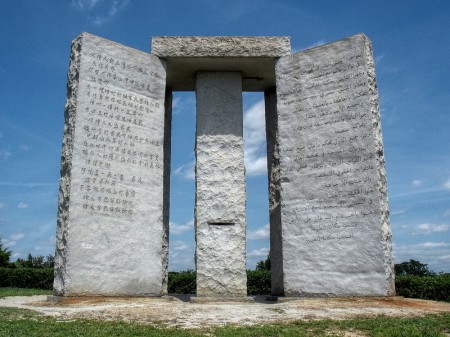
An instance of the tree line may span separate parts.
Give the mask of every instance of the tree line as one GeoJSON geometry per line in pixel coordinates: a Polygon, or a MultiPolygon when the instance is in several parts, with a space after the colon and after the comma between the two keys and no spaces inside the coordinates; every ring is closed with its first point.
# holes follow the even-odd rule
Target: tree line
{"type": "MultiPolygon", "coordinates": [[[[395,265],[395,279],[396,295],[406,297],[446,301],[450,301],[450,273],[436,273],[430,270],[428,265],[413,259],[395,265]]],[[[45,289],[52,289],[53,281],[54,255],[32,257],[29,253],[26,259],[20,259],[10,263],[11,251],[3,245],[0,238],[0,287],[40,288],[45,289]]],[[[247,270],[247,288],[248,295],[267,295],[271,293],[271,267],[270,254],[266,259],[258,262],[255,270],[247,270]]],[[[169,272],[168,283],[168,293],[196,294],[196,272],[191,270],[177,272],[169,272]]]]}
{"type": "Polygon", "coordinates": [[[19,258],[14,262],[10,262],[10,260],[12,253],[7,247],[5,247],[0,237],[0,267],[3,268],[54,268],[54,255],[49,255],[45,257],[41,255],[37,256],[33,256],[29,253],[26,259],[19,258]]]}

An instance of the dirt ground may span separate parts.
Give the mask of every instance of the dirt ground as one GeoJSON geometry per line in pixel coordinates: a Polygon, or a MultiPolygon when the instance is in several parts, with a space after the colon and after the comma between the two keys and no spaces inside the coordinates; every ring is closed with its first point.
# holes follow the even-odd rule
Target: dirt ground
{"type": "Polygon", "coordinates": [[[295,320],[346,319],[358,316],[372,316],[381,315],[401,317],[419,316],[430,313],[450,312],[450,303],[411,299],[399,297],[381,298],[305,298],[281,302],[266,302],[264,297],[255,297],[255,303],[190,303],[188,296],[176,296],[165,299],[157,298],[73,298],[58,302],[47,301],[47,296],[39,296],[27,297],[23,296],[0,298],[0,306],[29,309],[64,320],[79,318],[106,320],[120,320],[130,322],[148,323],[166,327],[196,328],[229,324],[240,325],[248,325],[265,323],[286,322],[295,320]]]}

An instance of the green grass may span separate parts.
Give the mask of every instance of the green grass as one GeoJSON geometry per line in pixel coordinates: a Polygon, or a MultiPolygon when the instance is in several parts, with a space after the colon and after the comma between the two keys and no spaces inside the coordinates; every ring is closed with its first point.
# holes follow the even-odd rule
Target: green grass
{"type": "Polygon", "coordinates": [[[0,298],[10,296],[22,296],[43,295],[49,295],[53,294],[51,290],[39,289],[37,289],[19,288],[5,287],[0,287],[0,298]]]}
{"type": "Polygon", "coordinates": [[[27,336],[57,336],[67,337],[76,336],[158,336],[179,337],[209,336],[226,337],[237,336],[241,337],[284,336],[343,336],[345,331],[358,331],[368,336],[383,336],[404,337],[443,336],[450,331],[450,313],[413,318],[391,318],[387,317],[363,318],[340,321],[327,320],[313,321],[302,321],[286,324],[267,324],[245,327],[228,326],[217,328],[206,328],[199,330],[169,329],[158,326],[131,323],[104,321],[81,320],[61,321],[56,318],[47,317],[33,311],[13,308],[0,308],[0,336],[12,336],[16,337],[27,336]]]}

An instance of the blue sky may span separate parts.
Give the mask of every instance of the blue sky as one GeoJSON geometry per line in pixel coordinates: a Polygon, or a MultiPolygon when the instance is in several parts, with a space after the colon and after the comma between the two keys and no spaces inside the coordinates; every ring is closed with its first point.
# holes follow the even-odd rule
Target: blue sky
{"type": "MultiPolygon", "coordinates": [[[[428,264],[435,271],[450,271],[450,1],[336,1],[196,0],[184,1],[162,0],[83,0],[49,1],[1,0],[0,8],[0,237],[13,253],[13,259],[28,255],[46,255],[54,253],[60,159],[67,74],[71,40],[84,31],[148,52],[152,35],[227,35],[290,36],[293,50],[298,51],[363,32],[373,41],[381,105],[395,263],[413,258],[428,264]]],[[[172,138],[170,270],[194,268],[194,231],[193,227],[194,177],[195,94],[191,93],[175,93],[172,138]]],[[[244,94],[244,115],[247,176],[248,268],[254,268],[256,262],[265,258],[268,251],[268,205],[262,94],[244,94]]]]}

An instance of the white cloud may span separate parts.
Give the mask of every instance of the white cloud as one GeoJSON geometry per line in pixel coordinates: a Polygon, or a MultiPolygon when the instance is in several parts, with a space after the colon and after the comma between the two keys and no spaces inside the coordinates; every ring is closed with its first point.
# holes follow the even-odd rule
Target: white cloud
{"type": "Polygon", "coordinates": [[[13,241],[17,241],[25,237],[26,236],[22,233],[16,233],[18,234],[14,234],[10,236],[9,235],[9,239],[13,241]]]}
{"type": "Polygon", "coordinates": [[[195,161],[191,161],[190,163],[183,165],[180,166],[173,171],[173,174],[181,177],[188,180],[192,180],[195,179],[195,161]]]}
{"type": "Polygon", "coordinates": [[[175,251],[180,252],[190,250],[192,247],[185,242],[183,241],[176,241],[172,246],[172,250],[175,251]]]}
{"type": "Polygon", "coordinates": [[[422,181],[417,179],[412,181],[412,186],[417,187],[421,186],[422,185],[422,181]]]}
{"type": "Polygon", "coordinates": [[[313,48],[326,44],[325,40],[321,39],[322,40],[319,40],[311,44],[304,49],[309,49],[313,48]]]}
{"type": "Polygon", "coordinates": [[[182,234],[189,231],[193,230],[194,226],[194,219],[191,219],[191,220],[184,224],[179,225],[179,224],[174,223],[170,223],[170,234],[179,235],[177,234],[182,234]]]}
{"type": "Polygon", "coordinates": [[[18,183],[14,182],[0,181],[0,186],[4,186],[21,187],[28,187],[32,188],[39,187],[53,187],[58,184],[56,183],[38,183],[40,182],[32,183],[18,183]]]}
{"type": "Polygon", "coordinates": [[[446,224],[442,224],[442,225],[423,223],[425,224],[420,224],[416,227],[417,231],[413,234],[428,234],[432,233],[445,232],[450,230],[450,225],[446,224]]]}
{"type": "Polygon", "coordinates": [[[444,185],[444,186],[446,189],[450,189],[450,179],[448,180],[447,181],[444,185]]]}
{"type": "Polygon", "coordinates": [[[170,270],[179,270],[194,269],[194,247],[190,245],[184,241],[175,241],[170,243],[169,247],[170,251],[169,256],[169,266],[170,270]]]}
{"type": "Polygon", "coordinates": [[[385,57],[385,54],[379,54],[381,55],[376,55],[374,59],[376,65],[379,65],[384,57],[385,57]]]}
{"type": "Polygon", "coordinates": [[[22,233],[19,233],[11,235],[5,239],[2,240],[4,245],[8,247],[12,247],[16,246],[17,242],[18,241],[25,237],[26,236],[22,233]]]}
{"type": "Polygon", "coordinates": [[[17,208],[22,209],[28,208],[28,204],[24,203],[25,202],[20,202],[17,206],[17,208]]]}
{"type": "Polygon", "coordinates": [[[433,248],[442,247],[450,247],[450,243],[442,242],[423,242],[425,243],[421,243],[417,244],[417,247],[433,248]]]}
{"type": "Polygon", "coordinates": [[[255,240],[264,239],[268,239],[270,235],[270,226],[271,225],[267,224],[266,225],[260,228],[255,231],[249,231],[248,236],[247,235],[248,240],[255,240]]]}
{"type": "Polygon", "coordinates": [[[12,154],[10,151],[4,150],[0,150],[0,158],[2,158],[4,160],[8,160],[9,158],[12,154]]]}
{"type": "Polygon", "coordinates": [[[399,245],[394,243],[393,250],[395,263],[398,263],[412,259],[414,259],[429,265],[430,269],[437,272],[442,271],[450,272],[449,265],[446,261],[450,255],[450,243],[441,241],[439,242],[433,242],[424,242],[409,244],[403,244],[399,245]]]}
{"type": "Polygon", "coordinates": [[[247,256],[252,257],[267,257],[269,250],[269,248],[259,248],[261,249],[257,249],[250,251],[252,252],[247,253],[247,256]]]}
{"type": "Polygon", "coordinates": [[[123,9],[128,5],[129,1],[129,0],[122,1],[116,0],[115,2],[114,0],[111,6],[108,10],[106,14],[94,16],[96,17],[93,19],[93,23],[98,26],[104,25],[103,24],[111,21],[116,15],[119,11],[123,9]]]}
{"type": "Polygon", "coordinates": [[[172,111],[174,112],[179,109],[180,109],[180,106],[181,108],[183,102],[182,101],[181,97],[174,97],[172,101],[172,111]]]}
{"type": "Polygon", "coordinates": [[[248,109],[244,114],[244,155],[246,171],[247,176],[255,176],[267,174],[266,142],[265,129],[265,109],[264,100],[260,100],[248,109]]]}
{"type": "Polygon", "coordinates": [[[398,210],[394,210],[390,212],[392,213],[389,213],[394,216],[397,215],[404,214],[406,211],[406,209],[402,209],[398,210]]]}
{"type": "Polygon", "coordinates": [[[80,10],[90,10],[100,1],[98,0],[72,0],[71,2],[71,6],[76,8],[80,10]]]}
{"type": "Polygon", "coordinates": [[[267,174],[267,160],[266,156],[262,157],[261,157],[253,159],[246,157],[249,159],[247,159],[245,164],[246,170],[246,174],[249,176],[256,176],[263,175],[267,174]]]}

